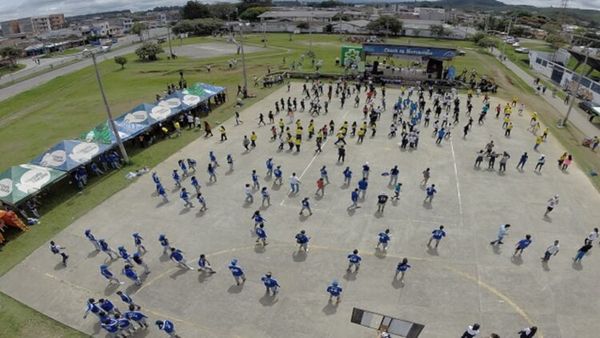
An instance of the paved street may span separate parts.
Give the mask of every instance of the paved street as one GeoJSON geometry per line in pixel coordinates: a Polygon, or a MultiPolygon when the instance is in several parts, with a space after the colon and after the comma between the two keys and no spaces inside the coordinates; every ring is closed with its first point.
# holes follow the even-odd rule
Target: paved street
{"type": "MultiPolygon", "coordinates": [[[[400,137],[387,138],[393,102],[399,97],[399,90],[387,89],[388,109],[379,122],[376,136],[358,145],[355,138],[348,138],[346,162],[339,165],[333,139],[327,140],[321,155],[314,156],[314,140],[306,141],[309,113],[295,113],[305,126],[301,152],[277,151],[277,142],[269,142],[270,126],[257,127],[258,112],[266,114],[281,97],[300,97],[301,85],[295,83],[291,94],[284,87],[260,102],[241,111],[242,125],[236,126],[232,120],[225,121],[229,139],[221,144],[216,126],[213,138],[199,138],[154,168],[168,191],[171,202],[163,203],[157,196],[149,173],[77,220],[54,239],[72,255],[66,269],[44,245],[0,279],[0,290],[29,306],[83,332],[104,337],[93,314],[82,320],[86,299],[107,297],[124,308],[97,268],[106,262],[151,319],[172,319],[181,337],[373,337],[376,332],[349,322],[353,306],[424,324],[423,338],[458,337],[470,323],[481,322],[483,337],[494,331],[502,337],[514,337],[524,326],[537,325],[540,329],[536,338],[594,338],[599,331],[600,300],[594,294],[600,275],[597,247],[580,265],[571,263],[574,255],[599,218],[600,197],[576,163],[565,172],[558,170],[555,161],[564,151],[551,134],[538,153],[532,150],[535,137],[527,130],[530,115],[513,113],[514,128],[511,137],[505,137],[500,121],[490,112],[483,127],[476,124],[482,98],[473,98],[475,122],[471,133],[463,140],[464,114],[449,139],[436,146],[430,127],[422,129],[418,150],[399,150],[400,137]],[[123,261],[111,261],[102,253],[96,253],[83,234],[88,227],[99,238],[105,238],[114,249],[124,244],[131,253],[134,249],[131,233],[138,232],[145,238],[148,251],[144,256],[152,271],[139,288],[120,275],[123,261]],[[170,176],[179,159],[190,157],[199,160],[198,175],[209,210],[185,209],[170,176]],[[160,233],[166,234],[172,245],[182,250],[195,268],[198,255],[205,253],[218,273],[210,275],[178,268],[163,254],[157,239],[160,233]],[[496,152],[508,151],[511,155],[505,174],[489,169],[485,160],[480,170],[472,168],[476,153],[494,139],[496,152]],[[386,176],[380,175],[397,163],[403,188],[399,201],[388,202],[383,214],[377,213],[376,196],[382,191],[393,194],[386,176]],[[244,203],[243,186],[250,181],[251,169],[256,169],[263,184],[271,190],[271,206],[260,207],[260,193],[255,191],[253,204],[244,203]],[[361,165],[367,160],[371,167],[368,191],[360,209],[348,211],[351,191],[361,175],[361,165]],[[252,213],[260,209],[265,218],[269,245],[263,248],[254,244],[252,213]],[[431,167],[432,179],[439,191],[431,204],[423,203],[425,192],[420,182],[424,168],[431,167]],[[266,296],[260,277],[270,270],[283,287],[276,297],[266,296]],[[284,180],[281,187],[265,176],[265,161],[270,157],[282,167],[284,180]],[[336,278],[344,288],[340,305],[327,303],[326,286],[336,278]],[[249,279],[243,286],[236,286],[227,266],[236,257],[249,279]],[[210,150],[214,150],[220,163],[217,182],[209,185],[206,170],[210,150]],[[448,233],[437,250],[426,247],[431,231],[443,223],[448,233]],[[363,259],[359,273],[346,273],[347,254],[357,247],[363,259]],[[314,195],[321,166],[327,165],[330,182],[322,198],[314,195]],[[309,254],[299,253],[293,236],[303,228],[311,238],[309,254]],[[561,252],[547,264],[541,264],[540,257],[555,238],[560,240],[561,252]],[[378,233],[390,227],[392,238],[387,254],[375,249],[378,233]],[[393,279],[396,264],[405,256],[412,266],[403,283],[393,279]],[[513,258],[514,244],[527,234],[533,235],[533,243],[521,257],[513,258]],[[513,224],[503,246],[494,247],[490,245],[502,223],[513,224]],[[241,138],[254,130],[258,134],[257,149],[244,153],[241,138]],[[300,194],[289,194],[288,177],[295,171],[302,180],[300,194]],[[543,217],[548,198],[559,193],[560,203],[547,219],[543,217]],[[301,198],[311,197],[313,216],[299,216],[301,198]],[[350,187],[343,185],[342,170],[348,165],[355,173],[350,187]],[[520,155],[526,150],[530,156],[523,172],[514,169],[520,155]],[[541,152],[548,158],[541,174],[532,171],[541,152]],[[227,171],[226,154],[234,156],[234,171],[227,171]]],[[[333,98],[328,115],[315,118],[317,128],[335,120],[336,131],[344,120],[362,122],[361,108],[353,108],[351,102],[341,111],[338,98],[333,98]]],[[[138,336],[163,337],[154,327],[138,336]]],[[[504,102],[492,98],[491,107],[504,102]]],[[[183,185],[192,190],[188,178],[183,185]]]]}

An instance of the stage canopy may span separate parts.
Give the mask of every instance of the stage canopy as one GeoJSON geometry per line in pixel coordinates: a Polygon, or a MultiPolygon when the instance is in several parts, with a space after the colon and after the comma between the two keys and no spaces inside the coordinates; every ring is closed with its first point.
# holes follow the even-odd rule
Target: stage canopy
{"type": "Polygon", "coordinates": [[[64,171],[70,171],[80,166],[89,162],[95,157],[109,149],[111,146],[90,142],[84,142],[77,140],[65,140],[56,144],[47,151],[30,162],[33,164],[64,171]]]}
{"type": "Polygon", "coordinates": [[[398,57],[404,56],[411,57],[419,57],[425,59],[448,60],[454,58],[457,54],[457,50],[450,48],[443,48],[422,46],[406,45],[376,44],[363,44],[363,53],[366,55],[393,56],[398,57]]]}
{"type": "Polygon", "coordinates": [[[5,203],[13,206],[26,199],[40,190],[44,187],[60,179],[66,175],[65,172],[57,170],[51,168],[43,167],[31,164],[23,164],[18,166],[14,166],[5,171],[0,174],[0,200],[5,203]]]}

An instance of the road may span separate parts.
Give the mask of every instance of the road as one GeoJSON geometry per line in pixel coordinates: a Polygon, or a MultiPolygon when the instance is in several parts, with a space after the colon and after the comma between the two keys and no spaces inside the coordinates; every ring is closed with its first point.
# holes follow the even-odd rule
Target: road
{"type": "MultiPolygon", "coordinates": [[[[22,81],[8,87],[0,89],[0,101],[3,101],[22,92],[29,90],[35,87],[46,83],[59,76],[62,76],[86,67],[92,65],[92,60],[89,58],[84,58],[80,61],[42,74],[38,76],[22,81]]],[[[119,41],[121,45],[131,44],[129,46],[117,49],[107,53],[99,55],[98,60],[101,62],[114,57],[131,53],[137,48],[137,36],[128,36],[119,41]]],[[[152,38],[164,34],[164,30],[158,29],[150,32],[150,38],[152,38]]],[[[9,75],[5,77],[5,81],[0,81],[0,85],[4,82],[12,81],[15,74],[12,77],[9,75]]],[[[74,55],[76,56],[62,58],[69,61],[74,58],[81,58],[81,55],[74,55]]],[[[28,74],[22,73],[21,76],[24,76],[28,74]]]]}

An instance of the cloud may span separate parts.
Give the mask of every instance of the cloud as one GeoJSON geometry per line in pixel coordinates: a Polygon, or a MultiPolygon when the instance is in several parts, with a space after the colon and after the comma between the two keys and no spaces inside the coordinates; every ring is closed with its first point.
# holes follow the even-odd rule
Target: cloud
{"type": "MultiPolygon", "coordinates": [[[[498,0],[506,4],[517,5],[523,5],[523,4],[540,7],[560,7],[562,2],[561,0],[530,0],[526,1],[526,3],[522,0],[498,0]]],[[[568,4],[569,8],[575,8],[594,9],[598,10],[600,7],[600,0],[570,0],[568,4]]]]}

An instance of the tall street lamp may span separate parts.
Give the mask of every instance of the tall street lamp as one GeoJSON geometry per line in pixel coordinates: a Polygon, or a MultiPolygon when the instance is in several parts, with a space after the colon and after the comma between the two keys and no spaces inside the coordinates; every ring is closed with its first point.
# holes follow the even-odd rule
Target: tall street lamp
{"type": "MultiPolygon", "coordinates": [[[[573,73],[578,75],[578,79],[573,96],[572,95],[571,100],[566,114],[564,118],[565,119],[560,120],[557,126],[557,127],[561,128],[565,127],[571,113],[574,103],[579,92],[580,87],[584,76],[582,71],[582,74],[578,74],[574,71],[573,73]]],[[[590,50],[589,47],[591,46],[592,42],[591,42],[584,48],[583,52],[585,53],[585,57],[583,63],[584,66],[587,65],[590,50]]]]}
{"type": "Polygon", "coordinates": [[[246,98],[248,89],[247,82],[247,72],[246,68],[245,57],[243,41],[244,40],[243,31],[244,26],[248,26],[250,24],[248,23],[239,22],[240,34],[240,48],[242,57],[243,75],[244,84],[243,93],[244,98],[246,98]]]}
{"type": "Polygon", "coordinates": [[[129,158],[127,153],[125,149],[121,138],[116,128],[115,122],[114,122],[110,108],[107,100],[102,82],[99,72],[96,60],[96,55],[93,51],[89,51],[89,55],[91,55],[95,72],[96,77],[99,87],[108,118],[109,124],[113,133],[115,136],[116,142],[123,157],[124,163],[129,163],[129,158]]]}

